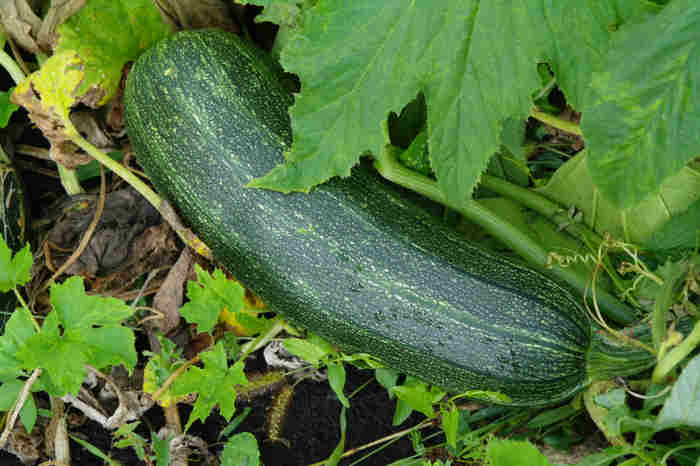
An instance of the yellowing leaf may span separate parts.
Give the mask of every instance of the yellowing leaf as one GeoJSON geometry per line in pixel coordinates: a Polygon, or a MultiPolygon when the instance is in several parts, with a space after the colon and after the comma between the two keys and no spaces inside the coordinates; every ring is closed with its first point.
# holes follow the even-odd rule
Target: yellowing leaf
{"type": "Polygon", "coordinates": [[[12,96],[12,101],[27,108],[32,119],[54,146],[67,139],[64,122],[68,117],[71,108],[79,103],[95,108],[103,105],[116,94],[122,75],[122,69],[127,62],[136,59],[141,52],[171,32],[150,0],[92,0],[57,29],[59,37],[54,53],[41,67],[18,86],[12,96]]]}
{"type": "Polygon", "coordinates": [[[81,61],[75,52],[67,51],[62,53],[54,55],[46,61],[42,67],[18,85],[13,94],[13,100],[20,103],[31,112],[46,117],[51,117],[63,119],[67,119],[69,108],[77,101],[74,94],[84,75],[80,69],[81,61]]]}

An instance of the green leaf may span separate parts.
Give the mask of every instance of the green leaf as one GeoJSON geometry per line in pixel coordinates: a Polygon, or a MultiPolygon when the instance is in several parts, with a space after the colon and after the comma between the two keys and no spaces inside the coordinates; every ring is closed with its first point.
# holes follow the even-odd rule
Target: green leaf
{"type": "Polygon", "coordinates": [[[36,333],[36,330],[30,314],[26,309],[19,309],[11,315],[10,319],[6,323],[4,334],[0,337],[0,380],[5,381],[10,381],[23,374],[22,361],[15,356],[24,345],[27,339],[36,333]]]}
{"type": "Polygon", "coordinates": [[[103,452],[96,446],[80,438],[73,435],[69,435],[70,439],[73,440],[84,448],[92,454],[97,457],[104,461],[108,466],[121,466],[119,463],[111,459],[108,455],[103,452]]]}
{"type": "Polygon", "coordinates": [[[244,432],[235,435],[228,439],[221,456],[222,466],[260,466],[260,455],[256,438],[250,432],[244,432]]]}
{"type": "MultiPolygon", "coordinates": [[[[401,399],[397,399],[394,415],[392,421],[392,426],[397,426],[403,423],[413,412],[413,408],[405,401],[401,399]]],[[[392,390],[392,397],[394,394],[392,390]]]]}
{"type": "Polygon", "coordinates": [[[457,438],[459,423],[459,412],[454,404],[451,403],[448,407],[441,406],[441,417],[442,427],[445,433],[447,443],[451,448],[456,449],[457,447],[457,438]]]}
{"type": "Polygon", "coordinates": [[[170,441],[174,438],[175,434],[171,434],[163,438],[159,437],[156,432],[151,432],[151,444],[154,451],[156,455],[156,466],[167,466],[171,463],[169,462],[170,456],[170,441]]]}
{"type": "Polygon", "coordinates": [[[31,268],[33,260],[29,245],[28,244],[22,249],[13,255],[13,251],[10,249],[2,236],[0,236],[0,292],[7,292],[18,286],[22,286],[30,280],[31,276],[31,268]]]}
{"type": "MultiPolygon", "coordinates": [[[[176,346],[174,342],[168,338],[158,335],[157,337],[161,347],[160,353],[144,352],[149,358],[144,370],[143,383],[142,387],[144,392],[153,395],[177,369],[185,362],[181,357],[182,350],[176,346]]],[[[160,406],[166,407],[175,402],[181,401],[172,392],[172,384],[159,396],[157,401],[160,406]]]]}
{"type": "Polygon", "coordinates": [[[283,346],[292,354],[308,362],[313,365],[318,365],[321,360],[331,353],[328,348],[313,342],[309,340],[297,338],[288,338],[283,341],[283,346]]]}
{"type": "Polygon", "coordinates": [[[430,386],[412,377],[407,377],[406,381],[403,385],[391,387],[392,392],[401,400],[407,403],[411,408],[424,414],[429,418],[435,417],[435,413],[433,409],[433,404],[440,400],[444,396],[445,392],[436,387],[430,386]]]}
{"type": "Polygon", "coordinates": [[[375,377],[378,383],[386,389],[390,399],[394,399],[394,394],[390,389],[396,385],[400,375],[400,373],[393,369],[389,368],[379,368],[375,370],[375,377]]]}
{"type": "Polygon", "coordinates": [[[58,39],[52,56],[42,64],[41,68],[18,85],[13,94],[13,100],[27,108],[33,121],[43,130],[52,143],[65,142],[64,128],[71,107],[81,103],[94,108],[104,105],[116,94],[121,80],[123,67],[127,62],[135,60],[143,51],[171,32],[153,2],[149,0],[92,0],[57,28],[58,39]]]}
{"type": "Polygon", "coordinates": [[[489,443],[487,449],[487,455],[490,462],[489,464],[493,466],[550,466],[548,459],[531,443],[527,441],[506,440],[492,439],[489,443]]]}
{"type": "Polygon", "coordinates": [[[229,368],[227,363],[226,350],[220,341],[213,349],[200,353],[200,358],[203,363],[203,368],[192,366],[173,383],[173,393],[177,395],[185,395],[191,393],[199,393],[185,428],[186,431],[196,419],[203,421],[209,416],[214,406],[218,405],[221,415],[229,422],[235,410],[235,404],[236,394],[235,385],[247,385],[247,380],[243,371],[245,362],[239,361],[229,368]]]}
{"type": "Polygon", "coordinates": [[[77,55],[80,59],[79,69],[83,77],[75,90],[76,94],[82,96],[90,92],[99,92],[102,97],[100,105],[105,103],[117,92],[124,64],[135,59],[150,46],[171,33],[170,27],[166,24],[155,5],[150,0],[92,0],[58,27],[57,31],[59,38],[54,53],[59,54],[67,52],[77,55]]]}
{"type": "Polygon", "coordinates": [[[612,51],[608,55],[605,71],[594,74],[592,85],[593,95],[592,102],[583,114],[582,125],[590,155],[588,162],[594,182],[605,197],[618,207],[631,207],[657,191],[664,181],[681,170],[686,163],[697,156],[700,143],[700,108],[696,103],[700,95],[700,4],[694,0],[678,0],[672,2],[657,15],[642,23],[621,28],[614,38],[612,51]]]}
{"type": "Polygon", "coordinates": [[[52,285],[50,295],[52,310],[45,319],[40,331],[26,339],[25,343],[16,355],[26,369],[44,368],[42,379],[48,379],[47,384],[50,395],[61,396],[67,393],[76,394],[86,374],[84,364],[90,364],[99,369],[108,365],[123,364],[132,370],[138,360],[134,345],[135,338],[132,330],[122,326],[120,322],[132,314],[133,310],[122,301],[114,298],[86,295],[81,277],[73,276],[61,284],[52,285]]]}
{"type": "Polygon", "coordinates": [[[297,26],[298,17],[301,11],[299,5],[292,1],[288,2],[279,1],[267,2],[256,1],[251,3],[259,4],[262,3],[269,3],[269,6],[265,7],[261,14],[255,17],[255,22],[258,23],[267,21],[280,25],[285,25],[293,27],[297,26]]]}
{"type": "Polygon", "coordinates": [[[666,401],[657,419],[657,423],[665,428],[676,426],[686,425],[697,428],[700,427],[700,355],[693,358],[683,370],[679,378],[675,383],[669,397],[666,401]]]}
{"type": "Polygon", "coordinates": [[[501,127],[506,118],[526,119],[531,107],[531,93],[541,85],[536,63],[549,59],[571,103],[581,101],[592,71],[598,68],[609,41],[611,23],[619,24],[618,8],[606,2],[571,0],[556,2],[526,2],[515,9],[510,1],[457,0],[448,2],[407,2],[392,0],[378,3],[371,0],[348,2],[337,0],[319,0],[314,8],[304,9],[301,29],[284,47],[280,58],[285,68],[301,77],[301,89],[290,112],[295,138],[286,163],[275,168],[251,185],[285,192],[304,191],[334,176],[346,176],[362,154],[379,152],[384,143],[382,124],[388,113],[397,111],[422,92],[427,104],[427,126],[432,165],[440,185],[448,198],[456,202],[468,199],[489,158],[500,146],[501,127]]]}
{"type": "Polygon", "coordinates": [[[137,456],[140,460],[145,461],[146,454],[145,449],[146,442],[144,438],[133,432],[139,426],[140,422],[132,422],[124,424],[116,430],[114,435],[117,440],[114,445],[118,448],[125,448],[132,447],[137,456]]]}
{"type": "Polygon", "coordinates": [[[345,408],[349,408],[350,404],[343,391],[346,379],[346,373],[343,364],[333,363],[328,363],[327,367],[329,383],[331,387],[338,397],[340,401],[345,408]]]}
{"type": "Polygon", "coordinates": [[[596,404],[605,408],[610,409],[620,408],[626,405],[626,394],[623,388],[617,388],[609,391],[595,396],[595,400],[596,404]]]}
{"type": "Polygon", "coordinates": [[[698,199],[685,211],[673,217],[661,226],[662,227],[653,233],[647,242],[646,247],[651,250],[667,250],[681,248],[686,248],[690,249],[696,246],[700,229],[700,199],[698,199]]]}
{"type": "Polygon", "coordinates": [[[14,88],[11,88],[8,92],[0,91],[0,129],[6,127],[9,121],[11,116],[20,106],[14,104],[10,102],[10,96],[14,88]]]}
{"type": "Polygon", "coordinates": [[[244,300],[245,290],[239,283],[228,279],[220,269],[216,269],[212,276],[198,265],[194,265],[197,275],[197,281],[189,281],[187,285],[187,294],[189,301],[181,307],[180,312],[188,322],[197,324],[197,331],[201,333],[209,332],[214,328],[219,316],[223,310],[236,314],[242,310],[245,304],[244,300]]]}
{"type": "Polygon", "coordinates": [[[638,244],[645,244],[654,232],[675,216],[683,213],[700,198],[700,164],[693,164],[683,168],[677,173],[664,181],[659,190],[633,207],[621,209],[603,197],[600,192],[593,184],[587,161],[587,151],[582,151],[559,168],[545,187],[535,190],[565,207],[575,206],[582,212],[584,223],[601,235],[608,233],[614,238],[638,244]]]}
{"type": "MultiPolygon", "coordinates": [[[[0,385],[0,411],[9,412],[14,405],[25,385],[25,381],[16,380],[6,381],[0,385]]],[[[20,418],[27,431],[31,432],[36,422],[37,416],[37,408],[33,396],[28,396],[20,412],[20,418]]]]}

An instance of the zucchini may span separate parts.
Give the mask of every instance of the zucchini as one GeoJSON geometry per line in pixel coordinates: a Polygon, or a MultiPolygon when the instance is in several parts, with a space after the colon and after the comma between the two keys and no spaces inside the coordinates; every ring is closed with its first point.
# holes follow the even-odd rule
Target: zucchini
{"type": "Polygon", "coordinates": [[[368,352],[388,365],[450,391],[472,394],[497,392],[501,403],[525,406],[545,405],[567,399],[598,377],[636,372],[653,365],[653,356],[641,350],[622,351],[599,341],[579,300],[569,289],[530,269],[473,246],[421,206],[417,196],[380,178],[367,162],[354,168],[349,178],[331,180],[308,193],[285,194],[245,186],[281,162],[293,139],[287,110],[293,99],[279,81],[279,71],[260,51],[234,35],[217,30],[179,32],[142,54],[129,73],[125,94],[126,127],[136,156],[158,191],[177,207],[184,219],[211,248],[216,259],[274,311],[351,352],[368,352]]]}
{"type": "MultiPolygon", "coordinates": [[[[18,172],[0,145],[0,234],[12,253],[16,253],[25,246],[26,239],[25,235],[26,229],[26,212],[23,187],[18,172]]],[[[4,331],[5,325],[14,311],[20,304],[13,292],[0,293],[0,331],[4,331]]]]}

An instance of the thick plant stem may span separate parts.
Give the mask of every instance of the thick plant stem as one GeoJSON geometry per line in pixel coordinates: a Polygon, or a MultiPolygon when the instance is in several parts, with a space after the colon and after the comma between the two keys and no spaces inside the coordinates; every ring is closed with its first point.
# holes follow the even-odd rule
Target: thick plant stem
{"type": "Polygon", "coordinates": [[[75,169],[69,169],[58,163],[58,170],[61,183],[65,190],[68,195],[73,195],[82,194],[86,192],[82,187],[78,178],[77,173],[75,169]]]}
{"type": "MultiPolygon", "coordinates": [[[[524,233],[492,212],[473,200],[458,203],[454,202],[446,197],[436,182],[403,166],[397,161],[395,152],[400,149],[387,145],[374,163],[378,171],[384,178],[413,190],[436,202],[448,206],[482,227],[532,264],[537,264],[543,267],[547,262],[548,254],[547,250],[524,233]]],[[[596,299],[608,317],[621,324],[630,324],[636,320],[636,316],[632,310],[606,291],[597,291],[596,299]]],[[[580,275],[571,269],[559,267],[555,267],[549,270],[558,278],[567,283],[582,295],[586,294],[588,290],[588,278],[580,275]]]]}
{"type": "Polygon", "coordinates": [[[677,346],[671,350],[659,361],[654,370],[652,376],[652,381],[656,383],[663,381],[673,368],[677,366],[682,361],[700,344],[700,322],[697,322],[688,336],[677,346]]]}
{"type": "Polygon", "coordinates": [[[109,157],[81,136],[77,130],[72,124],[68,118],[63,120],[66,127],[66,132],[74,143],[90,155],[130,184],[135,189],[159,211],[163,199],[156,193],[144,182],[131,172],[120,164],[109,157]]]}
{"type": "Polygon", "coordinates": [[[25,78],[25,75],[17,64],[4,50],[0,49],[0,64],[8,73],[16,84],[20,84],[25,78]]]}
{"type": "MultiPolygon", "coordinates": [[[[511,183],[499,178],[483,174],[480,179],[481,186],[504,197],[511,199],[548,218],[555,224],[563,222],[567,223],[565,230],[570,234],[580,240],[592,251],[597,251],[603,242],[603,238],[582,223],[568,222],[568,214],[560,205],[533,191],[511,183]]],[[[620,292],[624,291],[625,287],[615,269],[605,255],[601,264],[608,274],[620,292]]]]}

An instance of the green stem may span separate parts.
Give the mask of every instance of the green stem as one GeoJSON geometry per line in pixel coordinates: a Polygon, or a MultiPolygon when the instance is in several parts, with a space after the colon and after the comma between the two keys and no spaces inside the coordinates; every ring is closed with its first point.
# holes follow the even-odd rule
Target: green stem
{"type": "MultiPolygon", "coordinates": [[[[448,206],[482,227],[528,261],[541,267],[547,263],[548,251],[527,235],[474,200],[457,203],[447,198],[434,180],[419,174],[403,166],[397,162],[395,152],[400,149],[390,146],[386,146],[374,163],[379,173],[388,180],[413,190],[436,202],[448,206]]],[[[629,324],[637,320],[634,312],[609,293],[601,290],[596,293],[596,298],[608,317],[622,324],[629,324]]],[[[571,286],[583,296],[587,292],[588,278],[580,275],[572,269],[559,267],[550,268],[551,273],[571,286]]]]}
{"type": "Polygon", "coordinates": [[[14,293],[22,307],[28,314],[32,321],[37,332],[41,331],[40,330],[40,327],[38,323],[32,314],[26,302],[16,287],[13,288],[14,293]]]}
{"type": "Polygon", "coordinates": [[[578,136],[583,136],[583,133],[579,125],[550,114],[534,109],[530,111],[530,116],[553,127],[578,136]]]}
{"type": "Polygon", "coordinates": [[[66,127],[66,132],[73,142],[95,159],[115,173],[127,182],[152,204],[155,208],[159,210],[163,199],[156,193],[144,182],[124,166],[117,162],[101,151],[80,135],[80,134],[72,124],[68,118],[63,120],[66,127]]]}
{"type": "MultiPolygon", "coordinates": [[[[566,231],[570,234],[584,243],[595,254],[603,242],[602,238],[584,224],[576,222],[571,222],[566,211],[558,204],[535,192],[499,178],[483,174],[480,179],[481,186],[495,193],[513,200],[525,206],[541,215],[549,218],[553,223],[558,225],[566,222],[566,231]]],[[[604,256],[601,264],[611,278],[617,289],[621,292],[625,290],[625,286],[608,257],[604,256]]],[[[632,313],[630,308],[627,312],[632,313]]]]}
{"type": "Polygon", "coordinates": [[[24,74],[18,65],[4,50],[0,49],[0,64],[8,73],[16,84],[20,84],[25,78],[24,74]]]}
{"type": "Polygon", "coordinates": [[[73,195],[82,194],[86,192],[82,187],[78,178],[76,169],[69,169],[57,162],[58,167],[58,171],[61,183],[65,190],[68,195],[73,195]]]}
{"type": "Polygon", "coordinates": [[[687,337],[676,347],[668,352],[658,363],[652,375],[652,382],[659,383],[663,381],[673,368],[677,366],[681,362],[700,344],[700,321],[695,324],[693,329],[687,337]]]}

